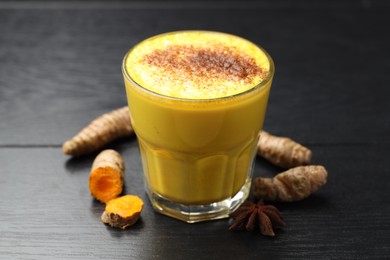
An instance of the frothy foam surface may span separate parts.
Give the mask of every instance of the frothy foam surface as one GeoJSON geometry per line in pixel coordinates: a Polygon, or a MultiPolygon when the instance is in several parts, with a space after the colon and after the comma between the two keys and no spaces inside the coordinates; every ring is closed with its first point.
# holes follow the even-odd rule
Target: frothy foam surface
{"type": "Polygon", "coordinates": [[[234,95],[245,91],[261,83],[267,75],[270,67],[269,61],[265,53],[258,47],[252,43],[239,37],[227,34],[201,31],[185,31],[165,34],[148,39],[136,46],[128,55],[125,62],[126,70],[130,77],[141,86],[154,92],[167,96],[190,99],[207,99],[224,97],[234,95]]]}

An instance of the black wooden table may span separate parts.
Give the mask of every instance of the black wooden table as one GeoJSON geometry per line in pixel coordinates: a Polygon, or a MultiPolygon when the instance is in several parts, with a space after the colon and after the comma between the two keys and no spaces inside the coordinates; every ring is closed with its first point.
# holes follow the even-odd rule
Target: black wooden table
{"type": "MultiPolygon", "coordinates": [[[[384,1],[260,1],[254,2],[193,1],[159,2],[33,1],[15,2],[1,0],[0,5],[0,259],[253,259],[257,258],[286,259],[381,259],[390,258],[390,63],[390,5],[384,1]],[[140,195],[146,202],[140,221],[130,229],[123,231],[113,229],[101,224],[100,219],[104,206],[91,198],[88,187],[88,176],[94,155],[73,159],[62,154],[61,145],[95,117],[126,104],[124,85],[120,67],[123,56],[132,45],[152,35],[183,29],[202,29],[228,32],[248,38],[266,48],[275,59],[276,73],[268,107],[265,129],[275,134],[288,136],[313,149],[313,164],[323,164],[329,171],[328,185],[302,202],[276,204],[282,212],[287,226],[272,238],[262,236],[257,232],[229,232],[227,220],[188,224],[153,212],[144,192],[138,145],[135,137],[108,145],[122,153],[126,162],[125,192],[140,195]]],[[[257,157],[254,176],[272,176],[282,170],[257,157]]]]}

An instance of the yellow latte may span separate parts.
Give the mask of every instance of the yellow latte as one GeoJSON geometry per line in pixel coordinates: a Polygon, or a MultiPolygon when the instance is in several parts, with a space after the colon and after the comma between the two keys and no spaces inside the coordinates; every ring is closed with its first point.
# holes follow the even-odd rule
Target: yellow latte
{"type": "Polygon", "coordinates": [[[268,58],[262,50],[251,42],[239,37],[227,34],[199,31],[188,31],[151,38],[137,45],[127,57],[125,66],[130,77],[137,83],[143,87],[160,94],[172,97],[191,99],[206,99],[230,96],[243,92],[259,84],[267,76],[270,66],[268,58]]]}
{"type": "Polygon", "coordinates": [[[131,120],[139,142],[144,171],[145,185],[154,208],[163,213],[189,222],[221,217],[245,200],[249,192],[252,164],[259,132],[262,127],[274,70],[271,58],[258,46],[242,38],[228,34],[203,31],[184,31],[159,35],[143,41],[128,52],[122,67],[124,76],[131,120]],[[205,215],[204,209],[210,209],[210,215],[205,215]],[[179,209],[174,210],[175,203],[180,203],[179,209]],[[206,208],[202,205],[215,205],[206,208]]]}

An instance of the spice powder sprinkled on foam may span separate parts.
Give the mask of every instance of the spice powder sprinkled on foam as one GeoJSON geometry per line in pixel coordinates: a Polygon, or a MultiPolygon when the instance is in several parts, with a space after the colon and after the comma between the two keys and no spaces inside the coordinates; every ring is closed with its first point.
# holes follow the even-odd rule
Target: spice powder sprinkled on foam
{"type": "Polygon", "coordinates": [[[268,75],[269,62],[263,51],[252,43],[241,38],[232,35],[206,32],[184,32],[173,34],[168,34],[152,38],[142,44],[140,48],[135,47],[126,59],[126,68],[131,77],[141,86],[157,93],[173,97],[195,99],[203,99],[216,98],[234,95],[245,91],[259,84],[268,75]]]}

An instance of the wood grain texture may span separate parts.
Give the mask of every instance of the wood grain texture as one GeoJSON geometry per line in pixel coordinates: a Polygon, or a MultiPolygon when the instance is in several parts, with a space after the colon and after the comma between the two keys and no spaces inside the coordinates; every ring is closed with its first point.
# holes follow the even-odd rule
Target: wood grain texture
{"type": "Polygon", "coordinates": [[[387,47],[390,43],[387,26],[389,19],[386,10],[368,9],[359,10],[317,9],[306,11],[284,9],[268,10],[181,10],[73,10],[0,10],[0,67],[0,136],[0,145],[17,144],[36,145],[58,145],[70,137],[94,117],[126,103],[122,76],[120,69],[122,59],[125,53],[132,45],[149,36],[167,31],[198,28],[230,32],[250,39],[264,46],[272,55],[276,64],[276,74],[270,99],[265,127],[274,133],[288,135],[310,143],[382,143],[390,129],[389,104],[389,91],[386,84],[390,81],[387,47]],[[335,132],[335,128],[344,130],[335,132]]]}
{"type": "MultiPolygon", "coordinates": [[[[222,220],[191,225],[154,213],[143,190],[141,165],[135,138],[126,144],[112,145],[123,155],[127,168],[125,176],[125,192],[140,195],[146,203],[139,222],[133,228],[123,231],[110,228],[100,223],[100,216],[104,209],[102,204],[92,199],[88,189],[88,178],[93,156],[68,160],[58,148],[0,149],[0,157],[4,161],[0,170],[1,222],[0,259],[101,259],[105,258],[114,259],[210,259],[222,257],[236,257],[244,259],[262,257],[290,259],[314,258],[325,259],[344,258],[354,259],[362,257],[382,259],[389,256],[390,226],[390,199],[386,194],[390,187],[388,180],[388,170],[379,166],[386,163],[385,158],[379,159],[374,153],[389,151],[375,147],[313,147],[315,154],[329,169],[329,182],[325,187],[304,201],[292,203],[277,203],[288,226],[277,233],[277,237],[272,239],[253,233],[228,231],[228,220],[222,220]]],[[[279,171],[259,158],[254,176],[271,176],[279,171]]]]}
{"type": "MultiPolygon", "coordinates": [[[[246,8],[219,8],[214,2],[197,4],[197,8],[184,4],[180,9],[160,1],[153,7],[136,8],[130,3],[119,9],[120,1],[112,6],[107,2],[85,1],[68,3],[61,0],[55,8],[44,8],[46,1],[28,1],[17,4],[7,1],[0,1],[0,252],[0,259],[253,259],[390,259],[390,170],[387,157],[390,153],[390,88],[389,15],[389,5],[384,1],[300,1],[296,6],[283,0],[278,3],[268,0],[254,6],[248,4],[246,8]],[[270,52],[276,62],[276,73],[264,127],[272,133],[288,136],[313,149],[313,163],[325,165],[329,173],[328,184],[308,199],[294,203],[277,203],[288,226],[271,239],[252,233],[228,231],[228,220],[222,220],[191,225],[154,213],[143,190],[142,170],[136,137],[128,138],[108,145],[123,154],[126,165],[125,192],[137,194],[146,201],[140,221],[130,230],[120,231],[104,226],[99,219],[104,207],[89,196],[88,177],[95,154],[73,160],[62,154],[60,145],[98,115],[127,104],[120,68],[122,57],[132,45],[151,35],[181,29],[205,29],[230,32],[247,38],[261,45],[270,52]]],[[[281,170],[257,157],[254,176],[272,176],[281,170]]]]}

